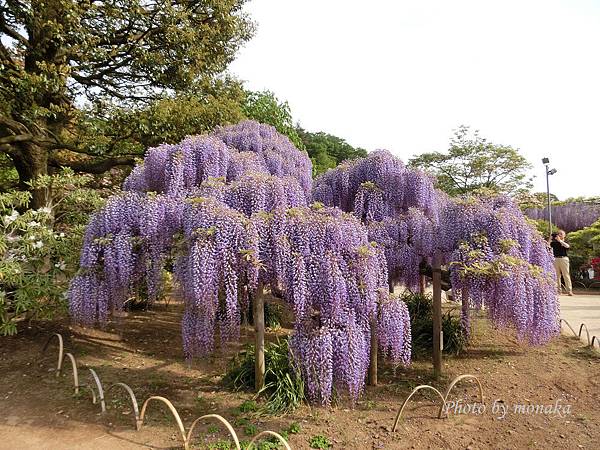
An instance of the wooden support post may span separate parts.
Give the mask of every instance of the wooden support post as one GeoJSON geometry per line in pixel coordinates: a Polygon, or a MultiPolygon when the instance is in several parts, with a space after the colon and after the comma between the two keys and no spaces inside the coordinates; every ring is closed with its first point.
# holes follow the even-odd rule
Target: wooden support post
{"type": "Polygon", "coordinates": [[[256,392],[260,391],[264,386],[265,378],[265,357],[264,352],[265,346],[264,342],[265,334],[264,307],[264,289],[262,284],[259,284],[254,299],[254,307],[253,314],[255,333],[255,388],[256,392]]]}
{"type": "Polygon", "coordinates": [[[463,330],[468,339],[470,336],[470,332],[471,328],[470,323],[469,297],[469,290],[465,287],[461,292],[461,298],[462,302],[461,309],[461,323],[463,330]]]}
{"type": "Polygon", "coordinates": [[[419,289],[421,294],[425,294],[426,286],[426,279],[425,275],[421,274],[419,276],[419,289]]]}
{"type": "Polygon", "coordinates": [[[376,316],[371,319],[370,329],[371,329],[370,363],[368,377],[368,384],[371,386],[377,386],[378,379],[378,368],[377,363],[378,351],[377,328],[377,318],[376,316]]]}
{"type": "Polygon", "coordinates": [[[441,299],[441,256],[438,250],[434,254],[432,267],[433,271],[433,354],[434,377],[437,381],[440,377],[442,372],[442,322],[441,299]]]}

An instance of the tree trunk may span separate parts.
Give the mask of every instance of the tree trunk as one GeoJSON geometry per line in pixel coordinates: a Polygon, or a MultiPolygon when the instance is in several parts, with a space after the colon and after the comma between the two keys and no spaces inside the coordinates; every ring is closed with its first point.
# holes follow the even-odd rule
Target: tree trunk
{"type": "MultiPolygon", "coordinates": [[[[45,148],[29,143],[24,143],[18,147],[19,151],[15,153],[12,157],[16,169],[19,175],[19,188],[23,190],[30,190],[30,188],[27,183],[39,176],[48,174],[48,152],[45,148]]],[[[32,198],[30,205],[31,208],[36,209],[49,205],[50,201],[50,193],[48,189],[31,190],[32,198]]]]}
{"type": "Polygon", "coordinates": [[[419,290],[421,294],[425,294],[426,288],[426,279],[425,275],[421,274],[419,276],[419,290]]]}
{"type": "Polygon", "coordinates": [[[436,380],[440,379],[442,371],[442,348],[443,344],[442,329],[441,292],[441,258],[438,250],[437,249],[434,255],[432,264],[433,276],[433,356],[434,376],[436,380]]]}
{"type": "Polygon", "coordinates": [[[264,387],[265,379],[265,364],[264,343],[265,333],[264,310],[264,288],[260,282],[254,297],[254,318],[253,316],[255,331],[255,389],[257,393],[264,387]]]}
{"type": "Polygon", "coordinates": [[[378,368],[377,361],[378,351],[377,328],[377,316],[371,318],[370,329],[371,327],[370,354],[370,362],[368,376],[368,382],[370,386],[377,386],[378,380],[378,368]]]}

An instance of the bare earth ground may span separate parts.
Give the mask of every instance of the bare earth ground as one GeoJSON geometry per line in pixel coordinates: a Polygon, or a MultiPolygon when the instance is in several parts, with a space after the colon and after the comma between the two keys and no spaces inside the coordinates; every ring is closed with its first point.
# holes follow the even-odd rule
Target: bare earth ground
{"type": "MultiPolygon", "coordinates": [[[[135,312],[113,321],[102,331],[69,326],[66,320],[34,324],[16,337],[0,338],[0,449],[109,449],[178,448],[181,442],[172,418],[165,407],[157,403],[149,407],[149,420],[139,432],[134,431],[131,407],[123,393],[115,391],[107,398],[108,412],[102,416],[99,406],[91,404],[89,392],[73,396],[71,371],[67,360],[63,376],[55,378],[56,348],[54,342],[44,358],[40,360],[40,350],[51,332],[60,332],[65,338],[65,348],[77,357],[82,381],[88,382],[85,366],[95,368],[106,387],[119,380],[130,385],[141,402],[151,395],[162,395],[170,399],[179,411],[187,428],[197,416],[217,412],[232,422],[241,439],[249,440],[239,419],[246,418],[260,430],[282,431],[295,421],[301,425],[301,433],[290,435],[290,445],[295,449],[308,449],[310,437],[321,434],[330,438],[334,448],[347,449],[482,449],[486,448],[509,449],[537,448],[556,449],[600,449],[600,358],[596,352],[585,349],[576,338],[561,337],[543,348],[532,348],[519,344],[512,336],[491,330],[484,319],[478,319],[471,347],[464,356],[445,359],[445,378],[439,383],[431,381],[431,366],[429,360],[416,360],[410,368],[393,373],[390,368],[381,368],[379,387],[369,388],[355,409],[344,403],[327,409],[303,407],[290,416],[257,418],[238,409],[242,402],[252,398],[251,393],[233,393],[222,387],[220,381],[233,350],[187,367],[183,360],[179,327],[181,307],[158,305],[150,312],[135,312]],[[397,432],[391,432],[394,416],[413,387],[423,383],[431,383],[443,392],[452,378],[465,372],[478,375],[483,385],[486,410],[480,415],[451,413],[448,419],[437,419],[433,396],[419,392],[408,405],[397,432]],[[495,401],[507,407],[506,415],[491,410],[495,401]],[[535,405],[543,405],[538,413],[533,412],[535,405]],[[564,407],[558,412],[553,405],[564,407]]],[[[207,448],[226,437],[225,433],[203,424],[195,433],[194,448],[207,448]]],[[[451,399],[471,403],[477,399],[475,385],[470,382],[459,383],[451,399]]],[[[246,340],[252,340],[251,331],[244,330],[246,340]]]]}

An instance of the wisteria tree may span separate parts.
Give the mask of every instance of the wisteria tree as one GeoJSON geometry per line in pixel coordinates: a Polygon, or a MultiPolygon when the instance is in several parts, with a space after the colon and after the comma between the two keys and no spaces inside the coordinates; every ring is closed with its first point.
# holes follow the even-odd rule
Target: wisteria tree
{"type": "Polygon", "coordinates": [[[449,267],[455,298],[463,300],[462,318],[464,330],[469,331],[469,306],[477,308],[485,307],[491,320],[499,327],[510,326],[516,330],[518,338],[525,339],[534,344],[545,343],[559,332],[559,305],[552,256],[542,236],[525,218],[515,203],[506,196],[489,199],[471,198],[448,202],[442,211],[436,233],[436,243],[449,267]]]}
{"type": "Polygon", "coordinates": [[[80,273],[73,279],[69,295],[72,317],[86,325],[106,321],[112,311],[120,309],[138,286],[145,285],[150,301],[159,297],[162,271],[169,260],[185,305],[182,324],[184,354],[188,358],[203,355],[238,338],[243,315],[253,303],[257,345],[257,381],[265,364],[260,362],[262,302],[264,288],[281,294],[295,314],[294,332],[290,339],[291,358],[305,380],[309,400],[329,405],[334,391],[347,394],[354,402],[364,388],[368,368],[376,366],[377,348],[397,365],[410,363],[410,324],[406,305],[388,292],[390,280],[414,289],[418,284],[420,264],[440,254],[451,273],[454,285],[463,301],[463,322],[468,330],[468,306],[486,307],[496,325],[515,327],[520,338],[542,344],[558,331],[556,294],[551,258],[544,242],[509,199],[451,200],[435,188],[432,179],[421,171],[409,169],[389,152],[379,151],[328,171],[312,185],[310,158],[272,127],[249,121],[219,129],[209,135],[190,137],[176,145],[165,145],[149,150],[143,163],[136,167],[124,184],[124,192],[110,200],[105,208],[92,217],[85,237],[80,273]]]}
{"type": "Polygon", "coordinates": [[[190,137],[176,145],[165,145],[149,150],[143,163],[135,168],[124,184],[125,192],[109,201],[106,207],[93,216],[88,227],[81,259],[81,271],[72,282],[69,295],[72,316],[79,322],[89,324],[106,321],[111,311],[119,310],[139,285],[146,285],[150,301],[156,299],[160,292],[161,274],[167,260],[173,261],[173,272],[185,303],[182,325],[184,352],[187,358],[204,355],[213,350],[217,343],[224,344],[238,338],[241,318],[252,300],[258,313],[263,288],[281,292],[295,313],[295,330],[290,342],[292,357],[306,383],[309,399],[328,405],[334,389],[355,401],[363,390],[370,357],[371,323],[378,319],[383,354],[395,362],[407,364],[410,360],[410,328],[407,309],[402,303],[388,295],[386,258],[382,249],[370,242],[368,230],[354,215],[318,204],[309,205],[312,186],[310,159],[272,127],[244,121],[238,125],[218,129],[210,135],[190,137]]]}
{"type": "Polygon", "coordinates": [[[449,270],[456,297],[463,300],[462,317],[465,332],[469,332],[469,307],[481,308],[485,307],[496,326],[513,326],[520,338],[526,338],[533,343],[542,343],[558,332],[558,302],[552,258],[542,237],[527,221],[516,205],[507,196],[488,199],[452,199],[435,189],[430,178],[421,172],[407,168],[389,152],[377,150],[363,159],[344,163],[316,180],[313,197],[327,205],[335,206],[352,213],[367,224],[370,239],[384,248],[391,282],[399,282],[410,289],[417,288],[420,262],[430,263],[436,252],[449,270]]]}
{"type": "MultiPolygon", "coordinates": [[[[567,232],[570,232],[582,229],[591,225],[600,218],[600,198],[595,198],[584,201],[569,201],[552,205],[552,220],[553,224],[567,232]]],[[[535,220],[548,220],[548,210],[546,206],[542,208],[529,208],[524,211],[525,215],[535,220]]]]}

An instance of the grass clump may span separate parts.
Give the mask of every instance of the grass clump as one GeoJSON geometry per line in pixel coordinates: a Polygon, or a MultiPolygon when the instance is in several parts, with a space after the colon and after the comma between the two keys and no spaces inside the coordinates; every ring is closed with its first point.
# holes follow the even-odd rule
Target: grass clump
{"type": "MultiPolygon", "coordinates": [[[[278,339],[265,345],[265,387],[256,395],[266,400],[264,404],[256,408],[257,412],[267,414],[284,414],[292,411],[300,405],[305,399],[304,384],[300,375],[294,366],[288,345],[288,339],[278,339]]],[[[255,383],[254,373],[255,363],[255,351],[252,345],[245,350],[239,353],[234,359],[223,380],[226,384],[236,390],[249,390],[254,389],[255,383]]]]}
{"type": "Polygon", "coordinates": [[[326,436],[321,435],[317,435],[310,438],[309,441],[310,448],[317,449],[328,449],[332,447],[332,443],[330,441],[326,436]]]}
{"type": "MultiPolygon", "coordinates": [[[[432,296],[425,294],[406,292],[402,297],[408,308],[411,321],[412,347],[412,352],[413,356],[426,355],[431,353],[433,346],[433,313],[432,296]]],[[[443,343],[444,344],[443,351],[445,353],[458,355],[466,348],[468,341],[461,324],[460,317],[452,315],[452,311],[448,311],[442,317],[443,343]]]]}

